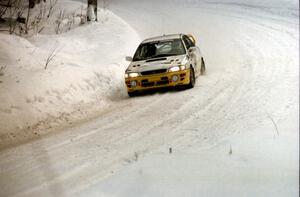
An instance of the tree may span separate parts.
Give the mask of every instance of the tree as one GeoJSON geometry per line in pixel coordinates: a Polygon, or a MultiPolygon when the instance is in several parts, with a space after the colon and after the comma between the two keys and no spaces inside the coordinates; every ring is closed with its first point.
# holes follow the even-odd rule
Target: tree
{"type": "MultiPolygon", "coordinates": [[[[34,8],[35,4],[38,4],[42,1],[40,0],[29,0],[29,8],[34,8]]],[[[46,2],[46,0],[42,0],[45,2],[46,2]]]]}
{"type": "Polygon", "coordinates": [[[87,16],[87,21],[94,21],[92,20],[98,21],[97,14],[97,0],[88,0],[88,6],[87,13],[88,11],[87,16]]]}

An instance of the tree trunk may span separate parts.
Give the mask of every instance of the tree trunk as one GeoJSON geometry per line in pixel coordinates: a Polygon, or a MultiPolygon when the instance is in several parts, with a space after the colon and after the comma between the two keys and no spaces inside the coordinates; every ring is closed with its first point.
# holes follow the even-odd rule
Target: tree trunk
{"type": "Polygon", "coordinates": [[[34,6],[35,4],[36,3],[32,1],[34,0],[29,0],[29,4],[28,9],[27,16],[25,24],[25,34],[28,34],[29,24],[30,11],[34,6]],[[32,6],[31,3],[33,2],[33,7],[30,6],[32,6]]]}
{"type": "Polygon", "coordinates": [[[87,21],[92,21],[92,20],[98,21],[97,14],[97,0],[88,0],[88,10],[87,8],[88,12],[89,12],[89,8],[91,7],[94,9],[91,11],[95,12],[92,14],[93,15],[96,17],[93,19],[91,18],[91,14],[92,13],[88,13],[87,16],[87,21]]]}

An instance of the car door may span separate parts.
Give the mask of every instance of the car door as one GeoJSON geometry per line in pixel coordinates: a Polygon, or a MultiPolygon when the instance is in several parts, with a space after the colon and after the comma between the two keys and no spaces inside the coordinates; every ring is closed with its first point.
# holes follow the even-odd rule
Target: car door
{"type": "Polygon", "coordinates": [[[197,77],[200,73],[201,65],[201,54],[199,48],[187,37],[189,36],[184,35],[183,38],[183,40],[187,48],[189,56],[192,58],[192,63],[194,67],[195,74],[197,77]]]}

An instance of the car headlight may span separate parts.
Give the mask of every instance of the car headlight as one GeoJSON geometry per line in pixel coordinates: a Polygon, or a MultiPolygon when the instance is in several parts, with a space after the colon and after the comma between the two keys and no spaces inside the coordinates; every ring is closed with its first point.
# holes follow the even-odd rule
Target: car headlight
{"type": "Polygon", "coordinates": [[[180,68],[180,70],[185,70],[186,68],[186,66],[185,65],[181,65],[180,68]]]}
{"type": "Polygon", "coordinates": [[[140,76],[139,75],[139,73],[130,73],[128,74],[130,78],[131,76],[132,78],[140,76]]]}
{"type": "Polygon", "coordinates": [[[171,67],[169,70],[169,72],[175,72],[180,70],[179,66],[173,66],[175,67],[171,67]]]}
{"type": "Polygon", "coordinates": [[[173,75],[171,78],[173,82],[177,82],[179,80],[179,76],[177,75],[173,75]]]}
{"type": "Polygon", "coordinates": [[[182,60],[181,64],[184,65],[188,63],[188,58],[186,57],[182,60]]]}
{"type": "Polygon", "coordinates": [[[128,78],[129,76],[126,72],[125,74],[125,78],[128,78]]]}

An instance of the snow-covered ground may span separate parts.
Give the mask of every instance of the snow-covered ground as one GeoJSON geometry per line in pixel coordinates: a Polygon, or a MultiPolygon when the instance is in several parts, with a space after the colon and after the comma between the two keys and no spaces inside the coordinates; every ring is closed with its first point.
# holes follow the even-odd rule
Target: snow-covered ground
{"type": "MultiPolygon", "coordinates": [[[[299,6],[297,1],[287,0],[262,1],[234,0],[215,1],[177,0],[154,1],[138,0],[111,0],[108,7],[112,12],[126,22],[120,22],[129,34],[122,34],[123,29],[116,25],[107,26],[107,31],[118,32],[119,36],[132,36],[132,40],[122,44],[130,48],[119,50],[119,55],[111,54],[111,58],[124,56],[141,38],[169,33],[185,32],[194,34],[206,61],[207,75],[199,78],[194,89],[183,91],[174,91],[154,94],[128,99],[121,85],[123,75],[120,65],[114,74],[117,83],[105,90],[105,81],[98,84],[104,90],[101,96],[113,92],[107,102],[112,104],[104,111],[99,109],[98,115],[87,121],[62,129],[58,129],[51,135],[44,136],[35,141],[0,151],[0,196],[70,196],[243,196],[298,196],[299,184],[299,58],[299,6]],[[130,34],[130,26],[136,30],[140,36],[130,34]],[[169,154],[170,147],[173,153],[169,154]]],[[[106,23],[78,28],[54,40],[63,45],[71,37],[75,36],[73,43],[90,30],[102,32],[106,23]]],[[[93,59],[84,60],[87,55],[79,49],[78,58],[88,65],[105,56],[92,53],[93,59]]],[[[46,35],[29,40],[36,46],[43,48],[52,44],[41,44],[49,40],[46,35]]],[[[77,61],[71,46],[62,53],[62,57],[77,61]]],[[[88,41],[86,47],[95,44],[88,41]]],[[[119,43],[114,43],[115,48],[120,47],[119,43]]]]}
{"type": "MultiPolygon", "coordinates": [[[[40,136],[62,125],[71,124],[76,120],[82,119],[109,108],[113,100],[122,97],[126,97],[123,80],[123,74],[126,67],[125,56],[129,53],[133,53],[139,41],[137,33],[119,17],[107,10],[99,10],[99,23],[86,24],[63,34],[57,35],[50,31],[51,24],[47,26],[49,30],[42,34],[25,39],[14,35],[0,34],[0,66],[6,66],[0,77],[0,127],[0,147],[2,147],[40,136]],[[46,60],[54,50],[54,57],[45,70],[46,60]]],[[[85,4],[84,3],[65,1],[56,6],[62,9],[76,10],[85,4]]]]}

